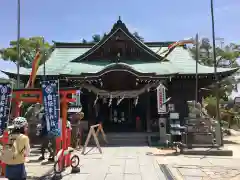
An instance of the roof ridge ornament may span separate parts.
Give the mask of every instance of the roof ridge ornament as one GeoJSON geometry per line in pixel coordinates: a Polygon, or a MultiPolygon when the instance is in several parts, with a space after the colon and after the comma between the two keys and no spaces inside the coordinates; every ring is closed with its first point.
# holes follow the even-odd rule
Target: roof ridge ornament
{"type": "Polygon", "coordinates": [[[114,24],[112,30],[111,28],[111,32],[113,32],[119,28],[121,28],[123,30],[127,32],[129,32],[129,31],[124,23],[122,22],[121,17],[120,15],[116,23],[114,24]]]}

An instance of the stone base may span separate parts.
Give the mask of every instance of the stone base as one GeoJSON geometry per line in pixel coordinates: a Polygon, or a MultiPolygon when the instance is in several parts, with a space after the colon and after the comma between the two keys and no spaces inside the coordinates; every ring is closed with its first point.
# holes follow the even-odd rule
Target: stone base
{"type": "Polygon", "coordinates": [[[184,148],[181,152],[181,154],[188,155],[196,155],[211,156],[233,156],[233,151],[231,150],[215,149],[204,148],[200,148],[186,149],[184,148]]]}

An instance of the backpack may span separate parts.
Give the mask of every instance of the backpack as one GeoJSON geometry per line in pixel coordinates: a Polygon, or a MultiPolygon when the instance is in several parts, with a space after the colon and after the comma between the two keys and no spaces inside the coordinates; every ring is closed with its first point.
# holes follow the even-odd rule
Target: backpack
{"type": "Polygon", "coordinates": [[[9,161],[14,160],[17,155],[23,153],[23,152],[25,148],[23,149],[19,152],[18,147],[17,149],[16,137],[12,138],[14,137],[9,136],[9,140],[8,144],[5,145],[1,153],[0,160],[7,164],[9,161]]]}

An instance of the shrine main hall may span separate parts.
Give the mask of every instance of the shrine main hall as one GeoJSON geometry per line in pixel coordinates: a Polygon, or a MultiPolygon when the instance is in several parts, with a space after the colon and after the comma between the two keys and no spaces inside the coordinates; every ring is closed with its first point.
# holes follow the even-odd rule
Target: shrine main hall
{"type": "MultiPolygon", "coordinates": [[[[89,126],[98,122],[102,122],[106,132],[150,132],[155,131],[158,127],[157,121],[159,117],[157,107],[157,97],[156,88],[161,82],[166,88],[166,93],[167,97],[171,97],[171,102],[175,107],[175,111],[179,113],[181,124],[184,124],[184,118],[188,116],[188,108],[187,101],[195,100],[196,68],[196,63],[186,46],[181,46],[177,47],[165,58],[165,52],[170,44],[175,42],[143,42],[132,34],[124,23],[119,19],[113,26],[109,33],[96,43],[82,43],[60,42],[54,42],[53,50],[45,64],[46,79],[59,79],[61,88],[75,87],[77,89],[81,89],[81,98],[82,110],[85,114],[84,121],[88,122],[89,126]]],[[[201,88],[209,86],[213,83],[214,75],[214,68],[198,64],[198,100],[203,96],[201,88]]],[[[217,68],[217,76],[222,79],[234,73],[238,69],[224,68],[217,68]]],[[[32,69],[20,68],[21,81],[26,84],[32,69]]],[[[40,82],[44,73],[44,68],[42,64],[38,70],[35,85],[36,89],[40,87],[40,82]]],[[[16,79],[17,75],[15,71],[3,71],[11,78],[16,79]]]]}

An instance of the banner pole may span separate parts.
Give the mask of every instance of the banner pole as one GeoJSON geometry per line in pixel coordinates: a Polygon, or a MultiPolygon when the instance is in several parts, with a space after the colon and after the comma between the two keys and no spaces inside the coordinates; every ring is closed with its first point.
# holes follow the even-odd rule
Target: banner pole
{"type": "MultiPolygon", "coordinates": [[[[61,107],[60,109],[61,105],[61,101],[60,103],[61,99],[60,94],[60,83],[59,79],[57,80],[58,84],[58,98],[59,104],[58,102],[59,106],[58,109],[59,119],[60,119],[61,113],[60,111],[61,107]]],[[[59,120],[58,120],[58,121],[59,121],[59,120]]]]}

